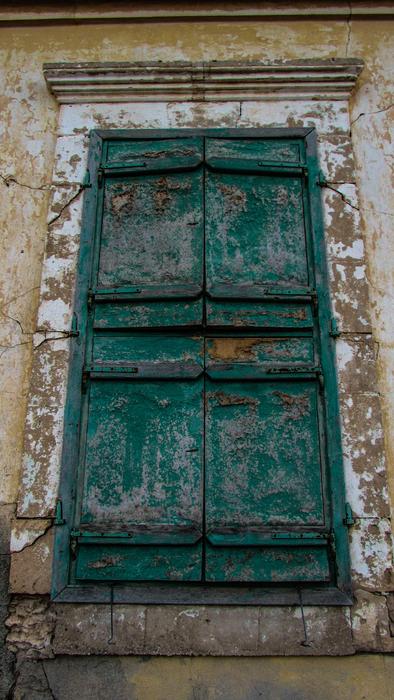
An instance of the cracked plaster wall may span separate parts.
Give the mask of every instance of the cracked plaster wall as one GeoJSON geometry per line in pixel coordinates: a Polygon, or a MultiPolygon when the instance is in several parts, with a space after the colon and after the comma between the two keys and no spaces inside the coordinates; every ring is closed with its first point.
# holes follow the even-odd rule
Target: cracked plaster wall
{"type": "MultiPolygon", "coordinates": [[[[110,112],[105,124],[81,111],[81,128],[68,131],[68,107],[63,107],[59,140],[56,148],[58,107],[46,88],[42,73],[43,62],[134,60],[262,60],[359,56],[366,64],[349,107],[356,167],[349,154],[347,113],[333,115],[322,110],[319,132],[329,133],[333,119],[340,128],[320,145],[331,189],[324,190],[327,224],[333,230],[329,242],[333,285],[338,289],[334,307],[344,334],[337,344],[343,402],[344,455],[348,496],[358,518],[351,542],[355,584],[359,591],[352,623],[356,649],[389,651],[393,647],[386,601],[393,586],[389,577],[391,550],[390,509],[386,490],[385,457],[392,495],[394,478],[393,422],[394,320],[391,311],[394,294],[392,224],[392,147],[390,127],[393,116],[390,88],[393,82],[392,25],[386,21],[367,21],[348,19],[313,21],[163,23],[74,26],[71,33],[64,27],[3,27],[0,33],[2,64],[3,149],[0,154],[2,198],[2,269],[0,283],[0,308],[3,319],[0,358],[2,367],[0,412],[2,429],[0,463],[3,509],[17,502],[21,469],[27,395],[33,359],[33,384],[38,378],[43,411],[28,414],[27,435],[49,435],[46,483],[36,506],[34,467],[40,461],[33,451],[30,479],[20,498],[12,539],[11,590],[18,596],[47,593],[49,589],[52,532],[50,527],[58,476],[59,450],[70,315],[63,293],[71,288],[81,204],[80,184],[84,173],[85,135],[94,126],[183,126],[230,125],[255,126],[261,122],[261,105],[151,105],[148,121],[144,124],[143,107],[134,104],[132,114],[123,107],[112,124],[110,112]],[[44,269],[44,279],[55,278],[60,248],[63,252],[63,276],[56,304],[53,300],[53,289],[42,290],[49,295],[37,319],[38,299],[48,221],[50,232],[44,269]],[[379,406],[383,406],[386,446],[384,451],[379,406]],[[52,183],[53,162],[60,164],[52,183]],[[58,387],[48,401],[48,388],[58,387]],[[379,375],[374,375],[377,358],[379,375]]],[[[306,125],[293,103],[279,123],[306,125]]],[[[264,122],[278,123],[277,106],[265,105],[264,122]]]]}

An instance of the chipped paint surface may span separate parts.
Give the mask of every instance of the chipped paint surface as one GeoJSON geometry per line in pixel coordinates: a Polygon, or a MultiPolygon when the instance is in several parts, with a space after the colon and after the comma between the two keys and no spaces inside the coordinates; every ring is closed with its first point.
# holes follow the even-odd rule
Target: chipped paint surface
{"type": "MultiPolygon", "coordinates": [[[[390,94],[392,39],[389,22],[374,22],[373,37],[367,22],[330,20],[322,22],[272,22],[135,25],[73,27],[73,33],[53,25],[49,42],[46,28],[3,28],[1,42],[5,68],[3,97],[5,145],[0,157],[4,203],[2,210],[4,236],[1,299],[4,338],[1,342],[2,382],[2,440],[1,469],[4,503],[16,502],[23,442],[25,455],[18,511],[20,518],[47,518],[53,514],[58,485],[65,393],[74,282],[83,197],[80,187],[85,171],[89,128],[113,128],[205,126],[316,126],[319,132],[322,170],[334,189],[323,189],[334,312],[344,336],[337,344],[347,496],[358,520],[352,539],[352,563],[357,584],[387,591],[392,585],[386,573],[390,554],[390,508],[385,461],[387,454],[389,479],[394,484],[393,385],[394,350],[393,346],[392,211],[390,159],[392,155],[390,94]],[[42,61],[80,60],[175,60],[226,59],[229,55],[240,60],[345,55],[362,55],[367,63],[350,107],[355,160],[350,143],[347,103],[297,102],[196,104],[186,103],[117,105],[78,105],[61,107],[56,135],[57,107],[44,86],[41,69],[42,61]],[[23,427],[31,365],[33,380],[26,432],[23,427]],[[36,315],[45,237],[47,241],[37,323],[36,315]],[[383,400],[386,446],[383,441],[380,394],[383,400]]],[[[17,549],[30,545],[34,528],[42,529],[42,520],[39,525],[20,524],[13,546],[17,549]]],[[[158,188],[157,207],[165,212],[173,192],[158,188]]],[[[361,641],[359,648],[383,649],[371,632],[368,644],[361,641]]],[[[14,581],[14,592],[24,592],[21,569],[14,581]]],[[[376,617],[365,615],[365,627],[372,631],[376,617]]],[[[214,348],[214,353],[231,354],[231,346],[214,348]]],[[[246,343],[240,351],[246,356],[256,350],[246,343]]],[[[132,205],[118,200],[118,214],[132,205]]],[[[41,564],[49,571],[50,555],[41,564]]]]}

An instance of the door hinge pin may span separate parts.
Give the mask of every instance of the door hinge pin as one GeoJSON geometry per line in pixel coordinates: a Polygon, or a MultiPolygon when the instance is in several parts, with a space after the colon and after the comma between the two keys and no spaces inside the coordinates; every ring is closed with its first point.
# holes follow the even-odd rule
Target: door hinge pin
{"type": "Polygon", "coordinates": [[[89,375],[89,374],[86,370],[82,372],[81,388],[82,394],[86,394],[88,381],[89,375]]]}
{"type": "Polygon", "coordinates": [[[78,319],[76,313],[73,313],[70,335],[73,337],[77,337],[79,336],[78,323],[78,319]]]}
{"type": "Polygon", "coordinates": [[[104,172],[102,168],[99,168],[98,170],[97,177],[98,187],[101,188],[103,184],[103,180],[104,172]]]}
{"type": "Polygon", "coordinates": [[[80,537],[82,533],[78,530],[76,529],[72,529],[70,533],[70,536],[73,538],[80,537]]]}
{"type": "Polygon", "coordinates": [[[330,326],[329,335],[334,338],[340,337],[341,333],[341,332],[338,327],[337,320],[333,317],[330,322],[330,326]]]}
{"type": "Polygon", "coordinates": [[[311,294],[312,304],[312,312],[314,316],[316,316],[318,311],[318,297],[317,292],[316,290],[312,290],[311,294]]]}
{"type": "Polygon", "coordinates": [[[55,509],[54,526],[59,526],[64,525],[66,521],[63,517],[63,512],[62,503],[61,499],[57,499],[55,509]]]}
{"type": "Polygon", "coordinates": [[[345,504],[345,511],[344,524],[349,527],[355,524],[355,521],[352,509],[349,503],[347,501],[345,504]]]}
{"type": "Polygon", "coordinates": [[[90,174],[89,170],[87,170],[83,179],[83,180],[82,184],[83,188],[89,188],[91,187],[90,174]]]}

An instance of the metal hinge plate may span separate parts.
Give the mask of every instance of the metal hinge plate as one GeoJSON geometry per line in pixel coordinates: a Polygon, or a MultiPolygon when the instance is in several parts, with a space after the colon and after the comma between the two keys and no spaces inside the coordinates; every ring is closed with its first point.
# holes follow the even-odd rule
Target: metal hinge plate
{"type": "Polygon", "coordinates": [[[344,524],[348,527],[354,525],[355,521],[352,509],[349,503],[345,503],[345,511],[344,524]]]}
{"type": "Polygon", "coordinates": [[[333,317],[330,322],[330,326],[329,335],[334,338],[336,338],[340,336],[341,332],[338,327],[337,320],[333,317]]]}
{"type": "Polygon", "coordinates": [[[55,514],[54,521],[54,525],[59,526],[64,525],[66,521],[63,517],[63,511],[61,498],[56,501],[55,514]]]}

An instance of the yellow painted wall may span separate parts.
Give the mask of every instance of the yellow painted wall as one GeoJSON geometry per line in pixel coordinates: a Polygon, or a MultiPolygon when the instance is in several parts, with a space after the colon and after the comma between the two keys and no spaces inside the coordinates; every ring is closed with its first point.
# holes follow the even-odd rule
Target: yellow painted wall
{"type": "MultiPolygon", "coordinates": [[[[344,19],[165,22],[37,26],[17,25],[0,27],[2,144],[0,152],[1,204],[0,273],[1,348],[0,411],[0,478],[2,485],[1,503],[15,503],[17,495],[31,355],[31,334],[34,329],[46,230],[47,186],[51,176],[58,105],[48,91],[42,75],[42,63],[73,61],[264,60],[307,58],[359,57],[365,60],[365,67],[351,103],[354,141],[363,228],[367,247],[371,298],[380,373],[380,385],[384,411],[389,473],[394,494],[394,269],[393,202],[388,193],[393,183],[391,134],[394,110],[387,107],[392,103],[394,23],[387,20],[344,19]],[[379,161],[378,175],[370,178],[371,163],[379,161]]],[[[120,662],[124,676],[138,700],[203,699],[244,700],[258,698],[285,700],[340,698],[344,700],[380,700],[392,698],[393,657],[367,656],[336,659],[152,659],[146,667],[142,664],[137,668],[129,658],[120,662]],[[232,691],[224,692],[231,677],[232,691]]]]}
{"type": "MultiPolygon", "coordinates": [[[[47,199],[45,184],[49,182],[54,148],[57,105],[47,90],[42,73],[42,63],[64,61],[243,60],[262,60],[356,56],[363,58],[366,63],[352,107],[353,119],[361,112],[377,111],[389,104],[393,73],[393,24],[388,21],[326,20],[278,21],[162,22],[47,26],[5,26],[0,29],[0,52],[2,68],[2,95],[1,100],[3,145],[0,154],[0,172],[8,181],[3,180],[2,193],[0,255],[4,262],[0,275],[0,299],[2,314],[1,362],[4,372],[1,385],[0,422],[2,429],[0,467],[3,485],[2,503],[12,503],[16,500],[31,350],[29,334],[34,328],[44,242],[47,199]],[[14,177],[22,186],[14,184],[14,177]]],[[[390,394],[394,361],[394,323],[389,316],[393,304],[382,301],[383,292],[392,300],[394,293],[392,266],[394,248],[390,202],[379,200],[379,183],[370,184],[365,176],[365,165],[362,161],[357,163],[369,263],[376,337],[380,342],[379,356],[389,450],[390,473],[393,481],[394,400],[390,394]],[[376,214],[376,210],[387,210],[389,215],[376,214]]],[[[390,147],[389,125],[393,110],[367,117],[360,117],[354,129],[356,156],[359,143],[373,131],[380,150],[382,187],[385,192],[391,177],[388,154],[390,147]]]]}
{"type": "Polygon", "coordinates": [[[124,657],[106,659],[94,657],[90,659],[74,658],[70,664],[64,657],[45,663],[45,670],[55,697],[61,700],[84,700],[93,697],[103,699],[110,694],[118,700],[337,700],[394,700],[394,689],[392,681],[394,670],[394,658],[377,655],[367,655],[362,657],[338,658],[266,658],[262,659],[194,658],[173,659],[167,658],[155,658],[147,659],[124,657]],[[85,690],[88,684],[90,691],[85,690]]]}

